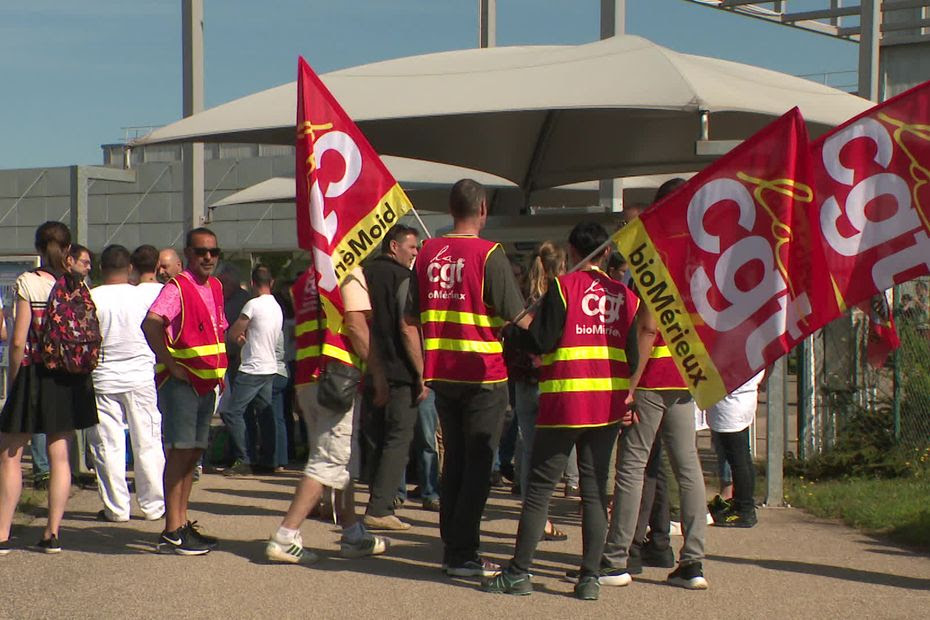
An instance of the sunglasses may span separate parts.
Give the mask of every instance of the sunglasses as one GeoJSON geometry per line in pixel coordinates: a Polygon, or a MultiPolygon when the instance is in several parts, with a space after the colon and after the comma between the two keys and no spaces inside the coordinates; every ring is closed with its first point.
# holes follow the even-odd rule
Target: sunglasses
{"type": "Polygon", "coordinates": [[[192,247],[191,249],[195,255],[202,258],[207,256],[208,254],[212,257],[219,257],[221,253],[221,249],[217,247],[210,248],[200,247],[192,247]]]}

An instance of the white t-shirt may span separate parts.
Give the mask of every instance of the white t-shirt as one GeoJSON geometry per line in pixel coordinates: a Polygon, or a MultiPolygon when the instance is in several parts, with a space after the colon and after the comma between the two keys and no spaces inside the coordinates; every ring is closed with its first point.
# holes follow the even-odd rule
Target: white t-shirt
{"type": "Polygon", "coordinates": [[[163,288],[163,284],[156,282],[144,282],[136,285],[136,288],[143,297],[150,300],[149,307],[153,303],[163,288]]]}
{"type": "Polygon", "coordinates": [[[279,336],[282,332],[283,314],[279,305],[272,294],[263,294],[248,301],[240,312],[250,320],[246,333],[246,341],[241,351],[241,362],[238,370],[247,374],[258,375],[274,375],[277,371],[277,359],[275,351],[275,347],[279,336]]]}
{"type": "Polygon", "coordinates": [[[755,376],[706,411],[706,419],[711,430],[718,432],[739,432],[752,424],[756,411],[758,396],[758,389],[765,372],[760,372],[755,376]]]}
{"type": "Polygon", "coordinates": [[[95,390],[100,393],[109,394],[125,392],[154,382],[155,357],[146,340],[141,327],[143,321],[154,298],[151,293],[151,287],[143,288],[127,284],[102,285],[91,289],[91,296],[96,306],[102,338],[101,350],[98,365],[92,374],[95,390]]]}

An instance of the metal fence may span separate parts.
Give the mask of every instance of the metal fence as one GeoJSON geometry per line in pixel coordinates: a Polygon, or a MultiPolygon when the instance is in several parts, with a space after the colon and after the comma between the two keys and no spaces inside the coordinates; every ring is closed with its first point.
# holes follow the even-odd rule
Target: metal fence
{"type": "Polygon", "coordinates": [[[891,306],[901,344],[882,366],[877,367],[869,363],[868,355],[870,338],[869,316],[858,309],[830,325],[801,347],[795,357],[798,382],[798,456],[804,459],[833,450],[850,449],[879,453],[900,448],[925,448],[930,445],[930,313],[928,309],[928,278],[923,278],[895,287],[891,306]]]}

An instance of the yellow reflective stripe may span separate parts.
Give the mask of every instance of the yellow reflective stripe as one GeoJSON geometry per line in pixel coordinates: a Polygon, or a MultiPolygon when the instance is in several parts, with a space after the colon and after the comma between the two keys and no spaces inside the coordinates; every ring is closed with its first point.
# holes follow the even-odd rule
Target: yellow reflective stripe
{"type": "Polygon", "coordinates": [[[356,355],[338,347],[328,343],[324,343],[322,347],[322,355],[335,359],[356,367],[357,368],[361,368],[362,364],[361,359],[356,355]]]}
{"type": "Polygon", "coordinates": [[[482,327],[501,327],[505,324],[502,319],[474,313],[449,310],[426,310],[421,313],[421,323],[434,322],[445,322],[466,325],[472,325],[482,327]]]}
{"type": "Polygon", "coordinates": [[[655,346],[650,354],[650,358],[668,358],[672,357],[671,353],[668,346],[655,346]]]}
{"type": "Polygon", "coordinates": [[[311,320],[309,321],[305,321],[296,325],[295,330],[295,337],[298,337],[306,333],[319,330],[320,326],[320,320],[311,320]]]}
{"type": "Polygon", "coordinates": [[[549,393],[577,392],[600,391],[610,391],[627,390],[629,387],[629,380],[622,378],[578,378],[574,379],[557,379],[542,381],[538,384],[540,394],[549,393]]]}
{"type": "Polygon", "coordinates": [[[181,365],[187,370],[196,377],[203,379],[219,379],[224,377],[226,373],[226,368],[214,368],[206,369],[192,368],[186,365],[181,365]]]}
{"type": "Polygon", "coordinates": [[[464,352],[484,354],[489,354],[502,353],[503,349],[502,344],[497,341],[490,342],[443,338],[426,338],[424,341],[424,346],[426,350],[441,350],[457,352],[464,352]]]}
{"type": "MultiPolygon", "coordinates": [[[[224,377],[227,369],[224,367],[222,368],[206,369],[193,368],[185,364],[179,364],[184,368],[197,377],[204,379],[216,379],[224,377]]],[[[159,363],[155,366],[156,373],[160,373],[166,370],[166,368],[163,364],[159,363]]]]}
{"type": "Polygon", "coordinates": [[[168,350],[172,357],[176,359],[189,359],[213,355],[226,352],[225,343],[202,345],[184,349],[175,349],[168,346],[168,350]]]}
{"type": "Polygon", "coordinates": [[[298,361],[311,357],[318,357],[321,353],[321,348],[319,345],[315,345],[297,349],[295,359],[298,361]]]}
{"type": "Polygon", "coordinates": [[[580,346],[576,347],[564,347],[542,356],[542,362],[545,366],[557,362],[579,360],[610,360],[627,362],[626,353],[623,349],[605,346],[580,346]]]}

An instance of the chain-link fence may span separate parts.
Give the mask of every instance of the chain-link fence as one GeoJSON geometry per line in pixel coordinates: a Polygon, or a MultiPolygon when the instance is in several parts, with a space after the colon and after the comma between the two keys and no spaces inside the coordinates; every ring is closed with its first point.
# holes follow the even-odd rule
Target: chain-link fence
{"type": "Polygon", "coordinates": [[[869,355],[882,347],[870,325],[869,314],[857,308],[813,337],[809,346],[799,350],[797,358],[799,401],[798,419],[799,453],[803,460],[834,451],[849,455],[849,465],[867,471],[869,464],[887,461],[887,456],[903,449],[926,448],[930,443],[930,310],[928,306],[928,278],[923,278],[895,287],[891,307],[901,345],[883,364],[876,365],[869,355]]]}

